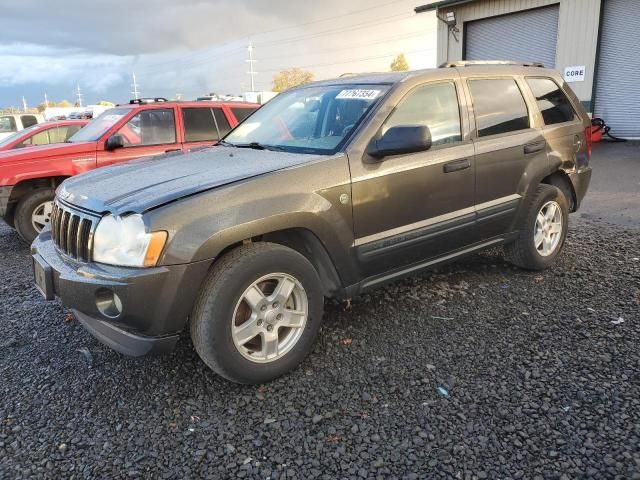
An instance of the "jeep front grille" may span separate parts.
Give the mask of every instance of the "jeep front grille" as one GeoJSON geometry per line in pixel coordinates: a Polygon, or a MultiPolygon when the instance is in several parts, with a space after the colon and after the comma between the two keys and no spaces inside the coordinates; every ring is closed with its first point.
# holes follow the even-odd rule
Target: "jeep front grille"
{"type": "Polygon", "coordinates": [[[51,229],[52,239],[59,251],[72,258],[82,262],[86,262],[90,261],[92,239],[94,230],[97,225],[99,218],[95,216],[76,210],[56,200],[54,204],[51,220],[51,229]]]}

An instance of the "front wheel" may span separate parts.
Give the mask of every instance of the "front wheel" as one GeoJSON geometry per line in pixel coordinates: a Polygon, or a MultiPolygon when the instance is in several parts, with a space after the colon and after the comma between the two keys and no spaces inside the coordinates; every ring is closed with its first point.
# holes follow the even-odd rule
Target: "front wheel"
{"type": "Polygon", "coordinates": [[[555,186],[544,184],[540,184],[531,198],[525,215],[520,223],[518,236],[515,241],[505,246],[505,252],[508,260],[520,267],[531,270],[542,270],[552,265],[563,247],[568,229],[568,206],[564,194],[555,186]]]}
{"type": "Polygon", "coordinates": [[[323,293],[317,272],[307,259],[296,251],[277,244],[259,242],[242,246],[230,252],[217,261],[204,283],[191,316],[191,334],[194,347],[204,362],[214,371],[229,380],[239,383],[254,384],[267,382],[295,368],[310,351],[320,326],[323,309],[323,293]]]}
{"type": "Polygon", "coordinates": [[[30,244],[44,228],[50,224],[51,216],[53,208],[53,202],[55,195],[55,191],[50,188],[42,188],[30,192],[23,197],[19,202],[16,209],[14,221],[15,227],[21,238],[30,244]]]}

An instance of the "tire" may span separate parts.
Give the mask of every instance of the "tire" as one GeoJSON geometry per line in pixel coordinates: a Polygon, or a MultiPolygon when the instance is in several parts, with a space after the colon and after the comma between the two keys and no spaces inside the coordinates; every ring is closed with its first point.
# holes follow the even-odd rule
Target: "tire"
{"type": "MultiPolygon", "coordinates": [[[[45,207],[46,202],[53,202],[55,195],[55,190],[50,188],[35,189],[22,197],[16,208],[14,220],[15,228],[22,239],[28,243],[32,243],[43,228],[37,229],[33,221],[34,214],[45,207]]],[[[44,220],[42,219],[47,216],[45,211],[40,211],[39,220],[42,220],[42,226],[49,224],[49,219],[44,220]]],[[[49,217],[50,219],[50,207],[49,209],[49,217]]]]}
{"type": "MultiPolygon", "coordinates": [[[[524,216],[519,224],[518,235],[515,241],[504,246],[507,260],[515,265],[525,269],[537,271],[545,269],[554,264],[557,257],[560,253],[564,244],[568,229],[568,205],[565,197],[561,190],[554,186],[540,183],[530,199],[524,216]],[[553,233],[546,234],[544,229],[539,229],[538,215],[544,208],[544,213],[549,213],[557,206],[559,210],[554,218],[559,218],[561,222],[559,236],[556,237],[553,233]],[[546,237],[550,242],[545,244],[546,240],[540,243],[540,239],[546,237]]],[[[548,222],[550,232],[558,230],[557,223],[548,222]]]]}
{"type": "Polygon", "coordinates": [[[304,256],[289,248],[274,243],[258,242],[239,247],[226,254],[215,263],[204,282],[193,309],[191,317],[191,337],[196,351],[205,364],[218,374],[231,381],[244,384],[257,384],[270,381],[296,368],[311,350],[320,327],[323,313],[323,296],[321,282],[313,266],[304,256]],[[275,301],[275,290],[281,286],[292,287],[291,292],[282,306],[275,301]],[[302,315],[297,312],[306,310],[307,314],[303,327],[290,328],[282,324],[296,321],[301,324],[302,315]],[[240,327],[246,327],[248,332],[245,336],[252,339],[244,344],[240,327]],[[267,358],[269,354],[273,355],[274,335],[276,331],[277,357],[267,358]],[[256,306],[252,308],[246,299],[249,295],[256,306]],[[260,290],[256,295],[254,285],[260,290]],[[257,336],[251,337],[256,331],[260,332],[257,336]]]}

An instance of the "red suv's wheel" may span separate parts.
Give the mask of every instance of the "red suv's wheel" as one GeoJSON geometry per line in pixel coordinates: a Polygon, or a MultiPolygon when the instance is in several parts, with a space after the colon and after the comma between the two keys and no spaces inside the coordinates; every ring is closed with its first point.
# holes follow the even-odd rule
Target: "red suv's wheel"
{"type": "Polygon", "coordinates": [[[23,197],[19,202],[16,209],[14,222],[17,232],[26,242],[31,243],[42,230],[49,224],[55,195],[54,190],[50,188],[44,188],[31,191],[23,197]]]}

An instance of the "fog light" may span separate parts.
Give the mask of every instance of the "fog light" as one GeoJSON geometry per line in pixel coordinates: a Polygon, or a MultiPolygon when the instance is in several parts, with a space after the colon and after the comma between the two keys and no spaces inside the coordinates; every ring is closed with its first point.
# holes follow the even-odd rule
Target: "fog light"
{"type": "Polygon", "coordinates": [[[116,318],[122,313],[122,303],[118,295],[108,289],[102,288],[96,292],[96,305],[99,311],[105,316],[111,318],[116,318]]]}

